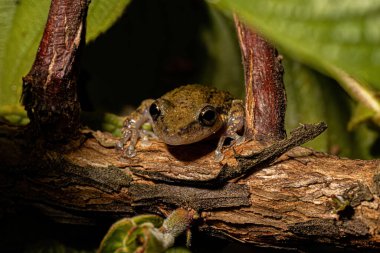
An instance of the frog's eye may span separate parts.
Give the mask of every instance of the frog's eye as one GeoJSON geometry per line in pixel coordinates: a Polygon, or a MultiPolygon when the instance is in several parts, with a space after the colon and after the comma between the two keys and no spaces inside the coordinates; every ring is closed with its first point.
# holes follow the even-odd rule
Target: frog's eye
{"type": "Polygon", "coordinates": [[[156,103],[152,103],[150,107],[149,108],[149,112],[153,120],[157,120],[157,118],[161,115],[161,111],[159,107],[156,103]]]}
{"type": "Polygon", "coordinates": [[[214,107],[210,106],[207,106],[203,108],[199,115],[199,122],[203,125],[208,126],[213,126],[217,118],[217,113],[214,107]]]}

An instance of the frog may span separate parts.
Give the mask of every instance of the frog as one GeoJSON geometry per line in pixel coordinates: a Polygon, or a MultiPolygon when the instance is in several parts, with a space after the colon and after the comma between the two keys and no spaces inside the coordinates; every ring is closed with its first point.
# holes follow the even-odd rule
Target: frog
{"type": "Polygon", "coordinates": [[[215,151],[214,157],[215,161],[222,161],[224,157],[222,150],[227,138],[231,139],[231,145],[239,145],[245,141],[244,136],[239,134],[244,130],[244,114],[245,116],[243,101],[235,98],[228,92],[217,89],[213,87],[196,84],[189,84],[173,89],[157,99],[147,99],[142,102],[140,106],[125,119],[122,130],[122,136],[116,145],[118,149],[123,151],[123,157],[131,158],[136,156],[136,144],[140,138],[143,145],[148,146],[150,137],[157,138],[168,145],[174,146],[179,145],[187,145],[214,138],[219,138],[215,151]],[[153,133],[141,128],[145,123],[149,123],[152,127],[153,133]]]}

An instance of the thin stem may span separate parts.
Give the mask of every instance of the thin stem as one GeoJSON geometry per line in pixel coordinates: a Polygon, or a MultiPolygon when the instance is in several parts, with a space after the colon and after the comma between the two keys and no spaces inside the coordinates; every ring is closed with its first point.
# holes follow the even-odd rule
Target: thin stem
{"type": "Polygon", "coordinates": [[[78,64],[80,52],[85,41],[85,23],[89,1],[87,0],[52,0],[46,25],[33,66],[28,74],[23,80],[23,94],[22,101],[30,119],[30,127],[36,136],[43,136],[45,140],[52,141],[61,141],[68,140],[77,133],[80,125],[79,117],[80,113],[80,106],[77,95],[78,64]]]}
{"type": "Polygon", "coordinates": [[[284,123],[286,103],[286,96],[283,81],[283,68],[281,62],[281,58],[273,46],[256,32],[244,24],[235,16],[234,18],[242,54],[243,64],[245,75],[245,85],[246,89],[245,106],[245,138],[268,142],[277,141],[286,138],[284,123]]]}
{"type": "Polygon", "coordinates": [[[352,98],[377,114],[380,114],[380,104],[378,100],[372,92],[365,88],[365,86],[356,80],[348,74],[342,70],[332,65],[327,68],[333,77],[334,76],[338,81],[341,85],[352,98]]]}

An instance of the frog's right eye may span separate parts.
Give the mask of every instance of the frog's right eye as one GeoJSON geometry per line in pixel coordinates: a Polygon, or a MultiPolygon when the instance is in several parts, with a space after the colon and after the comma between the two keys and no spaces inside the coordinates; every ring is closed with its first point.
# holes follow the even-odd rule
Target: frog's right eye
{"type": "Polygon", "coordinates": [[[149,112],[153,120],[157,120],[157,118],[161,115],[161,111],[159,107],[156,103],[152,103],[150,107],[149,108],[149,112]]]}
{"type": "Polygon", "coordinates": [[[213,126],[216,121],[217,117],[217,113],[214,107],[210,106],[205,106],[201,111],[199,115],[199,121],[202,125],[207,126],[213,126]]]}

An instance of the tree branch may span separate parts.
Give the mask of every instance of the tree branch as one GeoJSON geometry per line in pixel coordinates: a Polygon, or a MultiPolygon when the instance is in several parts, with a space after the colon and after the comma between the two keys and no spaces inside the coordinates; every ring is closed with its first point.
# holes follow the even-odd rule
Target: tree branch
{"type": "MultiPolygon", "coordinates": [[[[160,142],[154,142],[150,148],[138,146],[139,150],[136,158],[122,161],[116,150],[104,148],[93,138],[87,139],[79,149],[63,154],[48,150],[45,154],[28,149],[23,137],[17,130],[2,125],[0,141],[0,159],[3,164],[0,171],[0,178],[2,182],[0,199],[0,203],[13,203],[2,210],[16,210],[19,204],[32,206],[59,222],[78,224],[98,223],[102,219],[109,220],[140,213],[150,212],[162,214],[172,211],[177,207],[191,207],[201,212],[203,219],[199,221],[199,229],[219,236],[234,238],[243,242],[264,246],[295,247],[297,243],[310,241],[348,247],[380,248],[380,173],[378,160],[368,161],[343,159],[299,147],[292,149],[268,166],[237,180],[230,181],[225,186],[213,189],[185,186],[178,184],[159,183],[145,176],[139,176],[131,171],[136,169],[150,171],[178,179],[199,180],[215,177],[225,164],[237,166],[232,147],[225,152],[226,158],[222,164],[213,161],[211,152],[192,161],[178,160],[175,153],[171,153],[166,145],[160,142]]],[[[262,150],[255,142],[250,142],[236,148],[236,152],[243,153],[249,150],[262,150]]],[[[195,148],[207,150],[207,143],[195,148]]]]}

